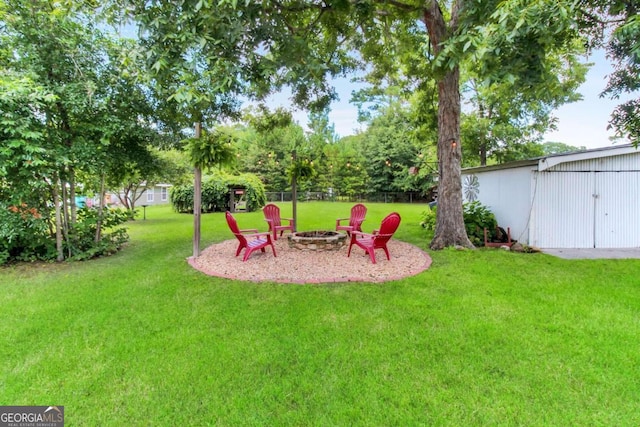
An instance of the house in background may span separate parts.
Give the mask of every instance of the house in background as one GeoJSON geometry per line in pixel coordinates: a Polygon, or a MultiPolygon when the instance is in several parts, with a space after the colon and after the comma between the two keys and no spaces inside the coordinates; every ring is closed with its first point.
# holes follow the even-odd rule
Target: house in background
{"type": "Polygon", "coordinates": [[[169,203],[169,188],[172,186],[169,184],[157,184],[151,188],[145,189],[142,195],[138,200],[137,205],[150,205],[165,204],[169,203]]]}
{"type": "MultiPolygon", "coordinates": [[[[135,206],[137,207],[145,205],[147,206],[165,204],[169,203],[169,189],[172,185],[163,183],[152,186],[154,187],[146,188],[145,182],[139,187],[136,195],[139,195],[135,202],[135,206]]],[[[120,191],[120,199],[116,193],[107,193],[107,203],[111,206],[122,206],[121,198],[124,198],[124,193],[120,191]]]]}
{"type": "Polygon", "coordinates": [[[498,165],[462,169],[463,198],[467,201],[477,200],[492,211],[501,227],[511,229],[511,236],[522,243],[544,248],[640,248],[640,152],[630,144],[555,155],[498,165]]]}

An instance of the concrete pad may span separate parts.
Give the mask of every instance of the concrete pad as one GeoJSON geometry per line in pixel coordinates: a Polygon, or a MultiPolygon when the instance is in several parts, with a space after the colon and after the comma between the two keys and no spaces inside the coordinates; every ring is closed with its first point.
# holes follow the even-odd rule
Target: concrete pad
{"type": "Polygon", "coordinates": [[[543,253],[566,259],[640,259],[640,248],[579,248],[575,249],[569,248],[544,248],[546,249],[541,249],[543,253]]]}

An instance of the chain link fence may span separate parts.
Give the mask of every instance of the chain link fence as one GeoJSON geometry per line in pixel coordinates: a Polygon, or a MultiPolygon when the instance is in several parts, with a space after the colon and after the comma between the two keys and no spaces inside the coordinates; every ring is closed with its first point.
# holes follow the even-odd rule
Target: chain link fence
{"type": "MultiPolygon", "coordinates": [[[[298,201],[329,201],[352,202],[370,202],[393,203],[427,203],[433,201],[418,192],[387,192],[349,195],[343,195],[333,192],[303,191],[305,192],[298,192],[298,201]]],[[[288,202],[292,201],[292,192],[266,192],[267,202],[288,202]]]]}

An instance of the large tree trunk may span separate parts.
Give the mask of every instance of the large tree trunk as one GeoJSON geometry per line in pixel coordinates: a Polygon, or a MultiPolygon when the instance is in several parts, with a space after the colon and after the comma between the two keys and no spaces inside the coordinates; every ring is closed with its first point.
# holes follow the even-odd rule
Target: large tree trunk
{"type": "MultiPolygon", "coordinates": [[[[463,217],[462,198],[460,125],[461,109],[459,87],[459,69],[456,65],[452,70],[447,68],[443,75],[438,82],[439,99],[438,114],[438,145],[437,150],[439,165],[438,204],[435,233],[430,247],[436,250],[451,246],[473,247],[466,233],[463,217]]],[[[424,13],[424,21],[427,27],[431,46],[435,55],[440,54],[442,44],[456,28],[459,13],[462,7],[462,0],[453,1],[449,28],[436,0],[430,0],[426,5],[424,13]]]]}
{"type": "Polygon", "coordinates": [[[435,234],[430,246],[433,249],[442,249],[448,246],[453,246],[457,245],[472,248],[473,246],[467,236],[463,216],[463,209],[461,175],[460,115],[459,71],[456,67],[454,70],[447,72],[443,79],[438,82],[439,96],[438,121],[438,145],[437,149],[439,162],[438,204],[435,234]]]}

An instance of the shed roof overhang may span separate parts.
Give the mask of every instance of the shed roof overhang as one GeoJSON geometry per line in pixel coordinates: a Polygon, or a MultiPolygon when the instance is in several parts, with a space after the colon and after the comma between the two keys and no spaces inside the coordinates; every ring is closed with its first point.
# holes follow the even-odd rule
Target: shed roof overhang
{"type": "Polygon", "coordinates": [[[469,174],[497,170],[511,169],[525,167],[536,166],[538,171],[544,171],[563,163],[622,155],[636,153],[640,153],[640,147],[636,148],[631,144],[599,148],[588,150],[557,154],[547,156],[495,165],[466,168],[462,170],[463,174],[469,174]]]}
{"type": "Polygon", "coordinates": [[[640,153],[638,149],[631,144],[625,144],[625,145],[606,147],[583,151],[578,152],[564,153],[539,159],[538,170],[543,171],[551,168],[560,164],[576,161],[589,160],[597,158],[602,158],[627,154],[636,153],[640,153]]]}

